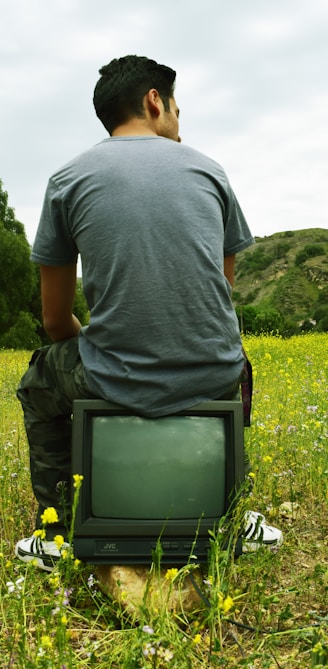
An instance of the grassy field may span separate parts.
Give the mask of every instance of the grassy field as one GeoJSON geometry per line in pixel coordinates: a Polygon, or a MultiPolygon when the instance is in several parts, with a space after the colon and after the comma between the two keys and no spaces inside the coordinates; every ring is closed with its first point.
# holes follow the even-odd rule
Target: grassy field
{"type": "Polygon", "coordinates": [[[252,464],[254,487],[246,506],[264,513],[271,522],[283,530],[284,542],[279,552],[271,553],[262,549],[253,554],[244,554],[236,561],[215,542],[212,559],[203,584],[208,604],[189,614],[182,610],[169,611],[165,594],[178,584],[183,574],[170,570],[161,602],[155,606],[146,599],[135,616],[127,615],[122,606],[102,593],[92,566],[83,566],[69,556],[64,557],[56,571],[49,574],[15,560],[13,550],[16,540],[32,533],[35,504],[30,488],[28,454],[20,407],[15,397],[15,389],[29,359],[27,352],[0,351],[0,507],[1,511],[0,560],[1,613],[0,664],[3,669],[64,669],[96,667],[100,669],[196,669],[208,667],[242,667],[261,669],[290,669],[328,666],[328,406],[327,402],[328,334],[317,334],[283,340],[277,337],[245,338],[244,344],[254,368],[254,394],[252,427],[245,430],[246,445],[252,464]]]}

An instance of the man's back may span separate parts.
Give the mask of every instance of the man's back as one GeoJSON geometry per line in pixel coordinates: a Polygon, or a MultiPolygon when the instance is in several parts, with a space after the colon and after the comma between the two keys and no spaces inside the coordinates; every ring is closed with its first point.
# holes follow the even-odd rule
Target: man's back
{"type": "Polygon", "coordinates": [[[46,264],[51,262],[46,250],[57,244],[56,256],[62,263],[73,262],[77,251],[81,254],[84,288],[90,310],[90,323],[80,333],[80,349],[88,384],[95,393],[152,415],[159,415],[184,408],[198,400],[219,397],[239,376],[243,361],[238,324],[230,298],[231,288],[223,272],[224,255],[232,255],[252,243],[250,232],[223,171],[217,164],[194,150],[165,138],[149,137],[117,137],[106,140],[59,170],[50,181],[47,198],[54,204],[51,208],[57,242],[46,237],[51,233],[46,211],[33,250],[34,261],[46,264]]]}

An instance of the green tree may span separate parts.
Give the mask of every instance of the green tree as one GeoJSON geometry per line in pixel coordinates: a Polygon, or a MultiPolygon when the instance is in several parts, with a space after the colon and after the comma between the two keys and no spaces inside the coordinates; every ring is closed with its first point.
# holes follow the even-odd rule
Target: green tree
{"type": "Polygon", "coordinates": [[[296,255],[295,262],[296,265],[299,265],[303,263],[308,259],[316,256],[325,255],[325,247],[320,244],[309,244],[304,246],[304,248],[296,255]]]}
{"type": "MultiPolygon", "coordinates": [[[[49,339],[43,329],[42,323],[39,267],[30,261],[30,247],[27,240],[23,224],[16,220],[14,209],[8,205],[8,193],[4,191],[0,179],[0,347],[22,349],[33,349],[42,344],[49,343],[49,339]]],[[[83,325],[88,322],[88,309],[83,293],[81,281],[78,279],[74,307],[74,312],[83,325]]]]}
{"type": "Polygon", "coordinates": [[[255,321],[257,314],[257,308],[251,305],[246,304],[245,306],[240,305],[236,307],[236,312],[238,319],[239,323],[240,331],[245,334],[254,334],[256,330],[255,329],[255,321]]]}
{"type": "Polygon", "coordinates": [[[266,308],[268,309],[259,311],[256,316],[254,323],[255,333],[259,334],[262,333],[280,333],[283,328],[283,319],[279,311],[273,308],[266,308]]]}
{"type": "Polygon", "coordinates": [[[318,305],[314,312],[313,317],[314,321],[316,321],[315,330],[322,332],[323,331],[328,331],[328,305],[322,302],[323,303],[318,303],[318,305]]]}
{"type": "Polygon", "coordinates": [[[83,293],[82,279],[77,279],[76,291],[75,295],[75,299],[73,307],[73,311],[74,313],[80,321],[82,325],[88,324],[89,318],[89,313],[87,303],[83,293]]]}
{"type": "Polygon", "coordinates": [[[41,324],[34,318],[32,314],[22,310],[18,315],[14,323],[5,333],[0,336],[0,347],[4,348],[21,349],[32,350],[41,345],[41,337],[37,334],[41,324]]]}
{"type": "Polygon", "coordinates": [[[318,322],[316,329],[321,332],[328,332],[328,315],[324,317],[318,322]]]}
{"type": "Polygon", "coordinates": [[[13,339],[12,348],[17,340],[20,322],[23,332],[26,328],[27,321],[29,325],[29,340],[33,340],[33,343],[39,343],[40,339],[36,335],[36,329],[38,325],[37,318],[25,318],[23,314],[29,315],[29,306],[37,287],[36,275],[29,258],[30,254],[30,248],[26,238],[23,224],[15,219],[14,210],[8,206],[8,195],[2,188],[2,183],[0,180],[0,345],[8,347],[10,343],[9,332],[16,333],[13,339]]]}
{"type": "Polygon", "coordinates": [[[318,298],[318,304],[322,305],[328,305],[328,286],[326,286],[320,290],[318,298]]]}
{"type": "Polygon", "coordinates": [[[15,213],[13,208],[9,207],[8,202],[8,193],[2,189],[2,182],[0,178],[0,220],[6,230],[15,234],[25,236],[24,228],[23,224],[15,219],[15,213]]]}

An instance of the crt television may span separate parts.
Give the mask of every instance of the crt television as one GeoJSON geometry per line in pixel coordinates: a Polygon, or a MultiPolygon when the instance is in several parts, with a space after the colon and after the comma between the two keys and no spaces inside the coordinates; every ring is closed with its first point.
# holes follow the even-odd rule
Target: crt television
{"type": "MultiPolygon", "coordinates": [[[[231,509],[234,497],[244,479],[244,443],[242,403],[237,401],[208,401],[176,414],[154,419],[142,417],[120,406],[101,400],[75,400],[73,406],[72,473],[83,475],[74,527],[74,554],[81,560],[95,564],[151,564],[153,552],[159,538],[163,554],[161,560],[163,564],[179,565],[186,564],[192,553],[200,564],[208,561],[209,531],[217,529],[219,519],[231,509]]],[[[241,543],[238,539],[235,551],[236,556],[241,552],[241,543]]]]}

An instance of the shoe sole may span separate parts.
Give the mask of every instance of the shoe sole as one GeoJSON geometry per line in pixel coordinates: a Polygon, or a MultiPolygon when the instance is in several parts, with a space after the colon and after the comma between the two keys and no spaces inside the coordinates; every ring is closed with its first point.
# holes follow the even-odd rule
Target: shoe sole
{"type": "Polygon", "coordinates": [[[268,542],[252,542],[244,541],[242,545],[242,552],[244,553],[251,552],[255,552],[261,548],[263,547],[269,550],[274,550],[280,548],[283,542],[282,538],[281,540],[276,540],[270,543],[268,542]]]}

